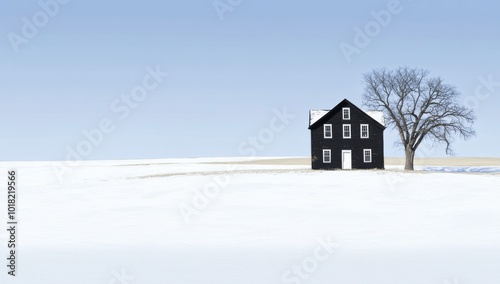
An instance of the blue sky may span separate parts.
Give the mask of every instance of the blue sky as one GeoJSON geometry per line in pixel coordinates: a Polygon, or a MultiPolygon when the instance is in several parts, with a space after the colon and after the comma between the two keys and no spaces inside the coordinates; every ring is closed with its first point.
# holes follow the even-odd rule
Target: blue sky
{"type": "MultiPolygon", "coordinates": [[[[252,152],[259,156],[309,156],[308,110],[332,108],[345,97],[361,107],[362,74],[376,68],[404,66],[427,68],[433,76],[441,76],[448,83],[456,85],[463,95],[463,102],[475,106],[478,118],[476,124],[477,138],[454,144],[458,156],[499,157],[498,112],[500,105],[500,32],[499,4],[492,1],[461,2],[453,1],[307,1],[219,0],[217,7],[231,9],[217,13],[213,0],[171,1],[116,1],[42,0],[38,1],[4,1],[0,6],[0,73],[1,94],[0,99],[0,160],[65,160],[70,149],[76,150],[90,140],[81,131],[97,129],[103,119],[112,124],[112,131],[103,134],[82,157],[87,160],[186,157],[241,156],[252,151],[240,151],[250,137],[264,135],[266,141],[252,152]],[[141,88],[152,68],[168,74],[150,90],[130,108],[128,116],[111,108],[116,99],[123,108],[121,97],[141,88]],[[369,41],[347,60],[340,47],[343,42],[354,46],[358,28],[365,32],[376,19],[372,12],[388,11],[395,4],[399,10],[370,31],[369,41]],[[268,130],[277,110],[285,109],[293,118],[269,138],[268,130]]],[[[386,156],[402,156],[403,152],[392,146],[397,137],[389,128],[386,132],[386,156]]],[[[444,151],[439,148],[435,151],[425,151],[421,155],[444,156],[444,151]]]]}

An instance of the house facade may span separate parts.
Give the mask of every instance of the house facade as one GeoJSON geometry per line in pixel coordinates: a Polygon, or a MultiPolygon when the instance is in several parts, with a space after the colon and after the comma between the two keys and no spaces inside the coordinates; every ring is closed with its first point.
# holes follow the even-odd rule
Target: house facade
{"type": "Polygon", "coordinates": [[[385,129],[383,113],[379,112],[365,112],[346,99],[330,110],[311,110],[309,128],[311,135],[311,147],[312,169],[384,169],[384,139],[383,134],[385,129]]]}

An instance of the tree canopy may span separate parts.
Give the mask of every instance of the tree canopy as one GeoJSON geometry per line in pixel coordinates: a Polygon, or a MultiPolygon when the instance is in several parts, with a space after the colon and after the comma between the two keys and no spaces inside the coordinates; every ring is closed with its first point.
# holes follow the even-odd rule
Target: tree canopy
{"type": "Polygon", "coordinates": [[[457,136],[466,140],[476,135],[473,126],[475,119],[475,115],[473,110],[461,105],[457,100],[462,96],[455,86],[444,83],[442,78],[429,76],[429,71],[417,68],[401,67],[394,70],[377,69],[363,75],[363,79],[365,86],[365,91],[363,95],[363,104],[370,109],[384,112],[387,126],[397,130],[406,155],[405,170],[413,170],[413,163],[416,150],[426,138],[446,145],[446,154],[453,155],[452,144],[457,136]]]}

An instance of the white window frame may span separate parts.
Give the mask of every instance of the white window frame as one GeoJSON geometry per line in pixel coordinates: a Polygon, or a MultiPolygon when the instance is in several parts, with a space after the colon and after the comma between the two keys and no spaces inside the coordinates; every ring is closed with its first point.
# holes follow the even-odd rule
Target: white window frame
{"type": "Polygon", "coordinates": [[[324,137],[325,139],[329,139],[333,138],[333,133],[332,124],[324,124],[324,137]],[[326,128],[329,127],[329,130],[330,134],[328,137],[327,134],[326,128]]]}
{"type": "Polygon", "coordinates": [[[364,163],[372,163],[372,150],[370,149],[363,149],[363,159],[364,163]],[[370,152],[369,153],[369,160],[366,159],[366,151],[370,152]]]}
{"type": "Polygon", "coordinates": [[[342,116],[343,120],[350,120],[350,109],[349,107],[345,107],[343,108],[342,109],[342,116]],[[345,112],[347,109],[347,117],[345,116],[345,112]]]}
{"type": "Polygon", "coordinates": [[[360,138],[363,139],[369,139],[369,124],[360,124],[360,138]],[[363,135],[363,127],[366,126],[367,130],[366,132],[367,136],[365,138],[363,135]]]}
{"type": "Polygon", "coordinates": [[[351,124],[343,124],[342,127],[342,134],[344,139],[351,139],[352,133],[352,129],[351,124]],[[349,136],[346,136],[345,133],[345,128],[346,126],[349,127],[349,136]]]}
{"type": "Polygon", "coordinates": [[[331,163],[332,158],[331,153],[331,149],[323,149],[323,163],[331,163]],[[328,156],[329,160],[327,160],[325,159],[326,155],[324,154],[328,153],[328,156]]]}

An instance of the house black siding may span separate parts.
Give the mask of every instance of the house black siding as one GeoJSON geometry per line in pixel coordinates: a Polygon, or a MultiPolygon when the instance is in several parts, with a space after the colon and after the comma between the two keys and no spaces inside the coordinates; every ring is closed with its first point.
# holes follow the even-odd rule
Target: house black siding
{"type": "Polygon", "coordinates": [[[317,122],[311,130],[311,147],[312,169],[342,169],[342,150],[351,150],[352,166],[353,169],[371,169],[375,168],[384,169],[384,146],[383,133],[385,128],[347,100],[346,99],[317,122]],[[343,124],[351,124],[351,139],[343,139],[343,124]],[[323,128],[325,124],[332,124],[332,138],[324,138],[324,132],[323,128]],[[371,149],[372,153],[372,161],[369,163],[364,163],[363,149],[371,149]],[[369,138],[361,138],[361,124],[369,124],[369,138]],[[323,163],[323,149],[331,149],[331,163],[323,163]],[[342,115],[342,108],[350,107],[350,120],[343,120],[342,115]]]}

